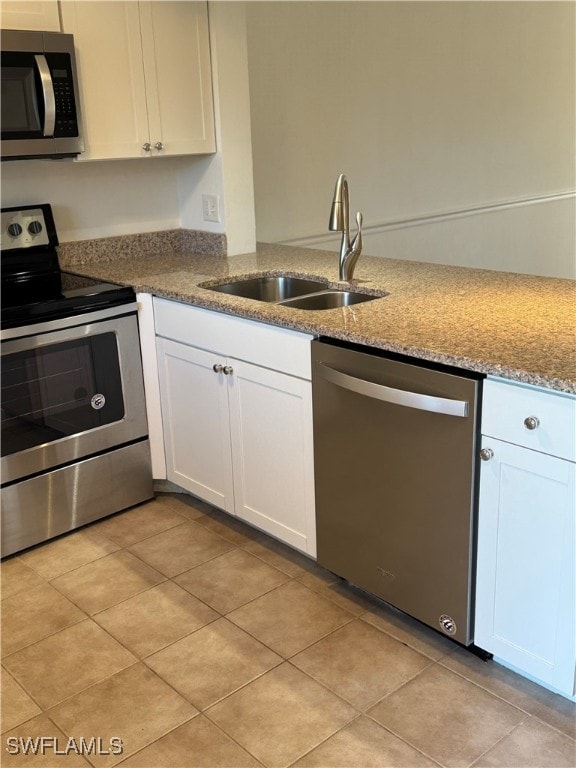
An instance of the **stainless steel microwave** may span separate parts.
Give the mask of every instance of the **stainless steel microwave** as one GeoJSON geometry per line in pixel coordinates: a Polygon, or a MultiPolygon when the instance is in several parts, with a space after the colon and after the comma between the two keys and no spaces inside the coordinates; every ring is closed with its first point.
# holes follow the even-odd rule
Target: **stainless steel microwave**
{"type": "Polygon", "coordinates": [[[13,30],[1,30],[1,83],[0,156],[2,160],[17,159],[71,157],[79,154],[84,148],[82,137],[80,107],[73,36],[65,33],[13,30]]]}

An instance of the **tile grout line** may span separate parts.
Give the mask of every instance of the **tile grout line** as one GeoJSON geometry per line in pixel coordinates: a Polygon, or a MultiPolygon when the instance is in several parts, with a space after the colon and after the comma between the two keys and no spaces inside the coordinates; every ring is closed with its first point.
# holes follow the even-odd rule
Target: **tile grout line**
{"type": "MultiPolygon", "coordinates": [[[[91,689],[96,687],[104,682],[124,673],[128,669],[142,663],[138,658],[136,662],[121,670],[119,670],[113,674],[94,683],[81,691],[43,711],[56,726],[61,731],[71,738],[72,734],[67,733],[62,726],[59,726],[50,715],[50,711],[59,706],[66,701],[70,701],[77,695],[85,693],[91,689]]],[[[189,700],[176,690],[146,665],[146,669],[154,674],[161,682],[172,690],[188,704],[197,710],[196,713],[165,733],[161,734],[158,738],[161,738],[171,731],[198,716],[202,712],[189,701],[189,700]]],[[[124,757],[127,759],[136,753],[134,752],[124,757]]],[[[111,765],[115,766],[119,763],[116,762],[111,765]]],[[[148,744],[144,746],[150,746],[148,744]]]]}
{"type": "Polygon", "coordinates": [[[473,768],[482,758],[511,736],[520,726],[524,724],[525,720],[524,719],[514,726],[509,732],[505,734],[499,739],[492,746],[487,749],[473,761],[469,768],[473,768]]]}
{"type": "MultiPolygon", "coordinates": [[[[48,583],[62,576],[75,571],[93,562],[95,562],[108,556],[115,552],[109,552],[72,568],[68,570],[51,577],[47,577],[41,573],[30,563],[24,558],[20,558],[20,561],[29,568],[37,575],[48,583]]],[[[80,532],[84,532],[88,533],[91,525],[89,524],[82,528],[69,531],[62,534],[46,542],[42,542],[25,550],[24,555],[35,551],[56,542],[65,540],[73,537],[80,532]]],[[[99,534],[111,544],[116,546],[121,549],[121,545],[107,537],[103,534],[99,534]]]]}
{"type": "Polygon", "coordinates": [[[396,738],[425,757],[426,758],[442,768],[446,768],[443,764],[424,751],[419,747],[413,744],[400,734],[395,732],[392,728],[376,720],[373,716],[368,713],[364,713],[364,716],[370,719],[369,720],[382,728],[396,738]]]}
{"type": "MultiPolygon", "coordinates": [[[[4,668],[16,681],[25,692],[41,709],[41,714],[45,714],[50,710],[59,705],[73,698],[77,695],[84,692],[90,688],[103,682],[111,677],[132,667],[141,661],[132,651],[121,643],[103,628],[94,621],[95,626],[99,628],[133,657],[134,661],[122,668],[91,683],[85,687],[62,699],[47,707],[45,707],[36,700],[31,691],[2,664],[4,668]]],[[[69,629],[76,624],[64,628],[26,647],[28,648],[69,629]]],[[[92,621],[91,617],[87,617],[88,621],[92,621]]],[[[78,624],[87,619],[82,619],[78,624]]]]}
{"type": "Polygon", "coordinates": [[[247,754],[254,758],[262,768],[266,768],[266,766],[262,763],[250,752],[238,742],[233,737],[227,733],[217,724],[208,718],[206,716],[203,711],[200,711],[188,720],[176,726],[164,734],[135,752],[128,756],[116,765],[120,766],[124,765],[126,761],[138,755],[164,738],[178,729],[198,718],[205,717],[211,725],[219,730],[225,737],[229,739],[245,752],[247,754]]]}
{"type": "Polygon", "coordinates": [[[343,731],[362,717],[362,713],[358,713],[356,717],[355,717],[345,725],[336,730],[334,733],[330,734],[320,741],[320,742],[309,749],[306,752],[299,756],[286,767],[288,768],[292,768],[300,761],[305,758],[328,741],[339,733],[343,731]]]}
{"type": "MultiPolygon", "coordinates": [[[[477,681],[470,678],[461,672],[445,665],[441,659],[436,662],[446,670],[453,673],[491,695],[528,716],[559,733],[566,736],[576,743],[576,735],[572,736],[539,717],[535,714],[525,709],[520,705],[513,702],[506,698],[501,694],[483,685],[477,681]]],[[[531,694],[526,695],[531,696],[531,694]]]]}
{"type": "MultiPolygon", "coordinates": [[[[16,653],[31,647],[44,640],[54,636],[60,632],[84,621],[91,618],[86,612],[75,603],[70,600],[68,601],[78,610],[82,611],[84,617],[77,620],[46,635],[29,643],[28,643],[17,649],[6,654],[2,654],[2,665],[4,660],[16,653]]],[[[60,591],[54,588],[62,598],[68,599],[67,596],[63,595],[60,591]]],[[[39,588],[38,586],[33,589],[39,588]]]]}
{"type": "Polygon", "coordinates": [[[41,711],[31,718],[28,718],[20,723],[1,732],[2,736],[15,728],[18,728],[26,722],[42,715],[46,712],[43,707],[34,697],[17,679],[2,663],[2,673],[9,675],[41,711]]]}

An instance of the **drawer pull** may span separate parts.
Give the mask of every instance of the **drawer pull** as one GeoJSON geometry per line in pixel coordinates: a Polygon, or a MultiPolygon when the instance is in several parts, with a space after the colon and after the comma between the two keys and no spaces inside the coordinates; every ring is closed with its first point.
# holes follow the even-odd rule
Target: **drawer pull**
{"type": "Polygon", "coordinates": [[[216,373],[222,373],[224,368],[221,364],[214,364],[212,367],[213,371],[216,373]]]}
{"type": "Polygon", "coordinates": [[[540,424],[539,418],[535,416],[528,416],[524,421],[524,426],[529,430],[534,430],[538,428],[540,424]]]}
{"type": "Polygon", "coordinates": [[[230,366],[227,365],[223,367],[223,373],[226,375],[232,375],[233,373],[233,368],[230,366]]]}
{"type": "Polygon", "coordinates": [[[480,452],[480,457],[482,461],[488,461],[492,459],[494,455],[493,449],[489,448],[483,448],[480,452]]]}

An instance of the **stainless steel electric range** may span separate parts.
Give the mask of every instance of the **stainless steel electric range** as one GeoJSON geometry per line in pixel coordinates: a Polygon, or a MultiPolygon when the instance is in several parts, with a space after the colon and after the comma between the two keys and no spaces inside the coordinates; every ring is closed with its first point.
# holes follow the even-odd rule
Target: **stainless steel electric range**
{"type": "Polygon", "coordinates": [[[49,204],[1,209],[2,306],[1,311],[1,535],[1,556],[6,556],[153,497],[153,490],[135,295],[131,289],[63,273],[59,266],[57,251],[58,240],[49,204]]]}

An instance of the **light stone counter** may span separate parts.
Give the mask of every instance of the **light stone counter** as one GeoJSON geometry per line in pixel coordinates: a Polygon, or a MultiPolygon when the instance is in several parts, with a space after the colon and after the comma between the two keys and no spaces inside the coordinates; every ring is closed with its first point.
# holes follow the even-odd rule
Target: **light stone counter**
{"type": "Polygon", "coordinates": [[[338,286],[337,254],[319,250],[262,244],[255,253],[227,258],[221,254],[225,245],[221,238],[179,241],[177,234],[169,240],[156,233],[142,238],[137,247],[133,238],[111,238],[107,240],[66,244],[60,247],[60,259],[63,270],[93,278],[132,286],[135,290],[281,326],[361,344],[570,393],[576,393],[576,285],[575,281],[365,256],[361,256],[356,268],[355,287],[368,292],[389,292],[386,297],[348,307],[321,311],[306,311],[230,296],[200,287],[205,283],[226,282],[227,278],[263,273],[288,273],[295,276],[315,276],[330,280],[331,286],[338,286]]]}

